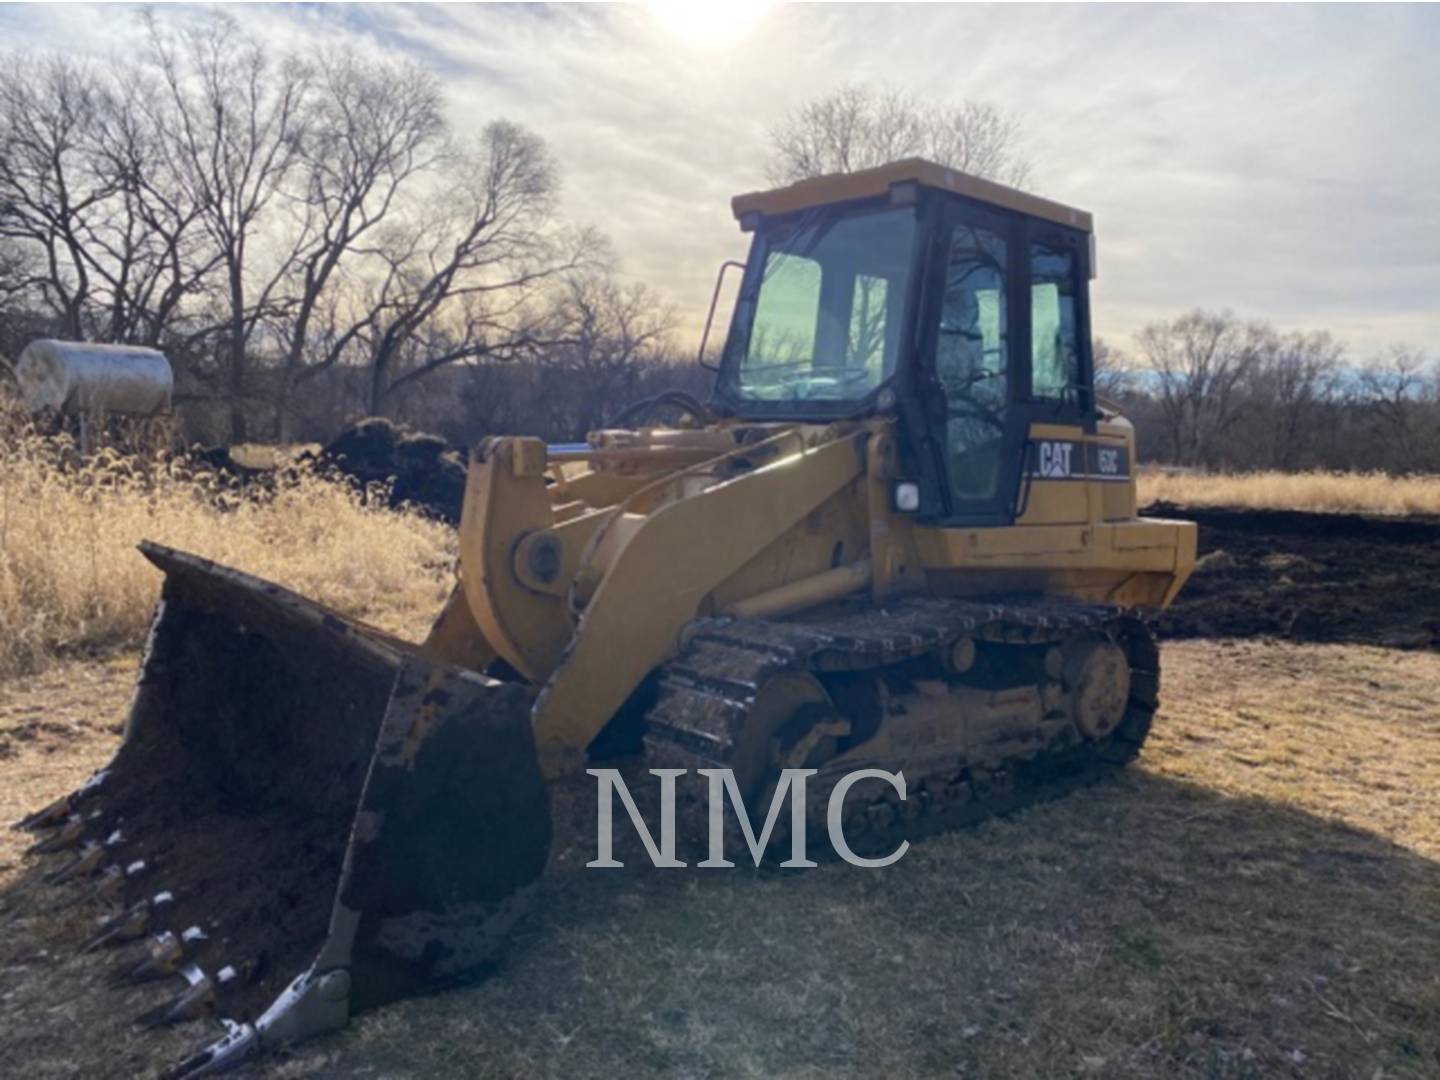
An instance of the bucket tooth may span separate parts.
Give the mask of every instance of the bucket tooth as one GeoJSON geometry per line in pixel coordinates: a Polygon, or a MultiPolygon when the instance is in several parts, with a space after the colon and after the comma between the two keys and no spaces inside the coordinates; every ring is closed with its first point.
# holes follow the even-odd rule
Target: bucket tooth
{"type": "Polygon", "coordinates": [[[256,976],[259,966],[255,960],[248,960],[236,965],[226,964],[217,971],[215,981],[218,987],[222,989],[246,985],[253,981],[256,976]]]}
{"type": "Polygon", "coordinates": [[[188,986],[175,997],[142,1014],[133,1022],[143,1030],[203,1019],[213,1015],[216,997],[215,985],[212,979],[197,966],[191,965],[183,969],[181,973],[186,979],[188,986]]]}
{"type": "Polygon", "coordinates": [[[146,941],[144,948],[124,958],[116,965],[110,981],[113,987],[159,980],[178,973],[184,960],[184,947],[180,939],[167,930],[146,941]]]}
{"type": "Polygon", "coordinates": [[[100,869],[104,862],[106,854],[104,847],[99,844],[91,843],[86,845],[74,859],[49,875],[45,879],[48,884],[58,884],[71,879],[90,876],[100,869]]]}
{"type": "Polygon", "coordinates": [[[91,903],[110,904],[122,895],[126,876],[122,867],[111,863],[102,870],[95,885],[87,891],[73,897],[57,906],[57,910],[65,910],[91,903]]]}
{"type": "Polygon", "coordinates": [[[261,1051],[260,1034],[255,1025],[238,1023],[228,1019],[222,1020],[227,1033],[221,1038],[206,1044],[189,1057],[160,1073],[160,1080],[194,1080],[199,1077],[230,1071],[257,1056],[261,1051]]]}
{"type": "Polygon", "coordinates": [[[98,882],[92,891],[90,899],[96,901],[107,902],[117,899],[123,891],[126,876],[123,868],[112,863],[102,871],[98,882]]]}
{"type": "Polygon", "coordinates": [[[263,1053],[320,1033],[337,1030],[345,1024],[350,1013],[352,983],[349,970],[342,968],[320,972],[312,967],[293,981],[252,1025],[225,1021],[226,1034],[162,1074],[163,1080],[184,1080],[229,1071],[263,1053]]]}
{"type": "Polygon", "coordinates": [[[32,813],[14,824],[12,828],[23,831],[36,831],[61,825],[71,816],[74,806],[74,794],[67,794],[39,810],[32,813]]]}
{"type": "Polygon", "coordinates": [[[148,899],[143,899],[125,911],[102,922],[96,933],[80,947],[80,952],[88,952],[137,940],[145,934],[150,924],[153,912],[152,902],[148,899]]]}
{"type": "Polygon", "coordinates": [[[79,846],[85,830],[85,821],[77,814],[70,814],[63,822],[56,831],[33,844],[27,849],[26,854],[48,854],[62,851],[68,848],[79,846]]]}
{"type": "Polygon", "coordinates": [[[112,903],[122,895],[126,883],[146,869],[146,863],[142,860],[136,860],[123,867],[113,863],[103,870],[97,883],[89,893],[74,900],[65,906],[72,906],[87,902],[112,903]]]}
{"type": "Polygon", "coordinates": [[[57,799],[41,809],[28,815],[12,826],[15,830],[34,831],[60,825],[73,815],[82,801],[94,793],[105,779],[108,769],[101,769],[92,775],[81,787],[70,793],[57,799]]]}

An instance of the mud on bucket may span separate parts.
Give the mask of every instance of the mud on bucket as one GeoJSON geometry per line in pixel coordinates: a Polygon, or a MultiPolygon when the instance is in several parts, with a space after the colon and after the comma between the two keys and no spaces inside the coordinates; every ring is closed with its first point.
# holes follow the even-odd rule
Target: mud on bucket
{"type": "Polygon", "coordinates": [[[262,1049],[342,1025],[350,1012],[453,984],[484,970],[523,911],[549,854],[550,810],[529,724],[533,690],[425,660],[408,644],[347,620],[274,584],[184,553],[146,543],[141,550],[167,575],[124,739],[112,762],[83,789],[26,822],[91,862],[75,888],[107,888],[106,901],[141,921],[151,944],[168,932],[181,947],[170,963],[187,978],[176,1000],[145,1020],[163,1023],[214,1014],[229,1018],[227,1036],[171,1072],[176,1076],[218,1071],[262,1049]]]}

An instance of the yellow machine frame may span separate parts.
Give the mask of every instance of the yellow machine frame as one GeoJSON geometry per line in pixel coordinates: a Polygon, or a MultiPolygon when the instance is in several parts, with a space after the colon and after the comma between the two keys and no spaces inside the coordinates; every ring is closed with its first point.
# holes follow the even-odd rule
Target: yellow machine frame
{"type": "MultiPolygon", "coordinates": [[[[544,686],[532,716],[543,768],[549,776],[582,769],[586,749],[648,673],[677,652],[686,623],[702,615],[782,616],[867,591],[875,601],[906,592],[959,595],[1025,591],[1122,606],[1161,607],[1180,589],[1195,563],[1195,529],[1190,522],[1137,518],[1134,474],[1123,479],[1049,480],[1034,476],[1025,511],[1012,527],[928,527],[891,506],[897,459],[893,420],[872,419],[826,425],[727,426],[717,429],[597,433],[589,449],[550,455],[541,440],[509,436],[484,442],[471,457],[461,531],[460,585],[425,645],[433,656],[474,668],[498,656],[528,681],[544,686]]],[[[1063,439],[1134,451],[1133,428],[1123,419],[1108,416],[1092,435],[1075,426],[1035,425],[1032,439],[1063,439]]]]}

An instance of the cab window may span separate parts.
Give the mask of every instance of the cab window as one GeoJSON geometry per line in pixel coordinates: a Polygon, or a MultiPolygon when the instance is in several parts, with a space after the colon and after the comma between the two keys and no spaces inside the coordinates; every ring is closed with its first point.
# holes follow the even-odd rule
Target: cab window
{"type": "Polygon", "coordinates": [[[764,288],[759,296],[750,346],[751,354],[764,357],[765,363],[793,367],[808,363],[815,352],[816,313],[819,309],[821,282],[821,267],[817,261],[798,255],[775,253],[767,259],[764,288]]]}
{"type": "Polygon", "coordinates": [[[1009,389],[1007,327],[1007,240],[1001,233],[963,223],[955,227],[949,244],[936,357],[936,377],[946,401],[946,454],[952,500],[958,504],[994,499],[1003,470],[1003,442],[1009,389]]]}
{"type": "Polygon", "coordinates": [[[850,328],[846,351],[849,365],[867,370],[874,376],[879,376],[887,358],[895,353],[895,347],[891,339],[898,337],[899,318],[887,318],[888,279],[861,273],[855,276],[852,301],[850,307],[850,328]]]}
{"type": "Polygon", "coordinates": [[[751,276],[752,295],[741,299],[754,310],[743,337],[735,337],[723,377],[733,396],[755,402],[858,402],[895,373],[898,362],[905,303],[912,271],[916,213],[910,208],[803,214],[796,222],[772,224],[758,242],[763,245],[762,272],[751,276]]]}
{"type": "Polygon", "coordinates": [[[1031,395],[1038,399],[1069,400],[1080,386],[1078,338],[1076,319],[1075,258],[1070,250],[1035,241],[1030,250],[1031,282],[1031,395]]]}

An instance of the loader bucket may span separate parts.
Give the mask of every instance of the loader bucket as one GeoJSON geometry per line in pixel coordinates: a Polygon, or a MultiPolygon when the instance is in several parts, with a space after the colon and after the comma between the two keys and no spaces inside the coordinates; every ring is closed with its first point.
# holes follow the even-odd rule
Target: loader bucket
{"type": "Polygon", "coordinates": [[[111,763],[74,794],[21,824],[62,843],[76,872],[66,886],[101,893],[120,919],[147,921],[146,933],[178,937],[184,957],[158,949],[167,963],[183,967],[174,1014],[152,1010],[145,1023],[176,1021],[207,1014],[225,1018],[229,1034],[172,1072],[174,1076],[219,1071],[262,1049],[342,1025],[350,1012],[451,985],[486,969],[526,904],[548,858],[551,831],[548,793],[539,770],[530,721],[534,690],[427,660],[409,646],[277,586],[188,554],[146,543],[141,551],[167,575],[122,743],[111,763]]]}

